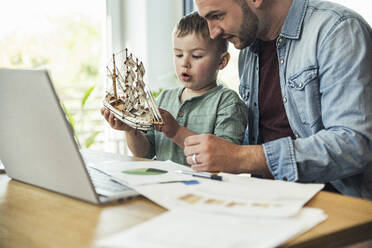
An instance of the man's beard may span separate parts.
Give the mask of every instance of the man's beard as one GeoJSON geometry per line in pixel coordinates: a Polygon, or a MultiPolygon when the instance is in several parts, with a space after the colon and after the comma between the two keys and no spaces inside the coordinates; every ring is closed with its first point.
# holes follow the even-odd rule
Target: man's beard
{"type": "Polygon", "coordinates": [[[243,1],[239,3],[241,7],[243,15],[242,20],[242,24],[240,25],[240,29],[238,35],[234,37],[235,42],[233,42],[235,48],[239,49],[243,49],[253,44],[255,41],[257,37],[258,27],[258,19],[257,17],[249,7],[245,1],[243,1]]]}

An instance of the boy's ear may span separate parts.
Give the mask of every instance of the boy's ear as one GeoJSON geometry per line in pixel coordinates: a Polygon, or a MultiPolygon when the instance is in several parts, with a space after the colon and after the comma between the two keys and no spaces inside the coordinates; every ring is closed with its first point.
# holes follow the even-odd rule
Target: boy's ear
{"type": "Polygon", "coordinates": [[[220,70],[222,70],[228,63],[230,59],[230,54],[226,51],[227,52],[223,52],[220,56],[220,62],[218,68],[220,70]]]}

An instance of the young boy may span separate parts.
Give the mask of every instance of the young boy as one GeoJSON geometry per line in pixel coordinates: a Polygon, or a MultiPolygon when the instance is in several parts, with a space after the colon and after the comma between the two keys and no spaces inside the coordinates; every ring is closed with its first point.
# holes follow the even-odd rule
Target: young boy
{"type": "MultiPolygon", "coordinates": [[[[138,132],[120,121],[107,109],[103,108],[101,112],[112,128],[125,131],[128,146],[134,156],[150,158],[156,156],[158,160],[169,160],[186,165],[186,157],[183,151],[185,138],[191,135],[200,134],[214,134],[236,144],[242,143],[248,119],[246,106],[235,92],[216,83],[217,72],[226,66],[229,60],[229,54],[227,50],[227,41],[220,38],[210,39],[208,27],[204,19],[195,12],[182,18],[177,25],[173,35],[174,63],[177,76],[184,86],[163,91],[157,99],[161,114],[165,123],[162,127],[156,127],[156,130],[145,133],[138,132]]],[[[193,164],[198,163],[197,157],[193,156],[193,164]]]]}

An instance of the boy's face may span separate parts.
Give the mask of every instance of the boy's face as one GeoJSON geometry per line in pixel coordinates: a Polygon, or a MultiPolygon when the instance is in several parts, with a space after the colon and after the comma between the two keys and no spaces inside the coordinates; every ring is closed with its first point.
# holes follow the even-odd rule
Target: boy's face
{"type": "Polygon", "coordinates": [[[174,62],[177,76],[186,88],[197,91],[201,91],[206,90],[216,85],[216,80],[220,59],[219,53],[217,53],[217,48],[215,43],[205,40],[200,36],[194,33],[193,34],[189,34],[183,37],[173,37],[174,58],[174,62]]]}

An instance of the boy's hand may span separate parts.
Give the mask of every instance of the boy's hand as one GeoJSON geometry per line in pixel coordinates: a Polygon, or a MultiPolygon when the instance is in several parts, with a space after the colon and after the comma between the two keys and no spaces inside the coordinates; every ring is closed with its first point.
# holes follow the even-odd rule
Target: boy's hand
{"type": "Polygon", "coordinates": [[[159,109],[159,110],[164,122],[164,125],[157,125],[155,126],[156,130],[163,132],[164,135],[169,138],[173,138],[176,134],[179,129],[180,125],[178,123],[171,114],[167,111],[163,109],[159,109]]]}
{"type": "Polygon", "coordinates": [[[134,130],[134,129],[127,125],[123,122],[116,118],[113,113],[109,112],[111,111],[105,107],[102,107],[101,109],[101,113],[112,128],[117,130],[126,131],[128,132],[134,130]]]}

